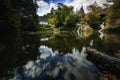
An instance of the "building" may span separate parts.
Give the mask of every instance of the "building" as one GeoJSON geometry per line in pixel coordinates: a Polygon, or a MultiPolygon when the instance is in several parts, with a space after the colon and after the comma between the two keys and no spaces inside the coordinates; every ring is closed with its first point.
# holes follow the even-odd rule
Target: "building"
{"type": "Polygon", "coordinates": [[[84,18],[85,17],[85,13],[83,7],[83,5],[80,9],[80,12],[79,10],[78,14],[80,18],[84,18]]]}

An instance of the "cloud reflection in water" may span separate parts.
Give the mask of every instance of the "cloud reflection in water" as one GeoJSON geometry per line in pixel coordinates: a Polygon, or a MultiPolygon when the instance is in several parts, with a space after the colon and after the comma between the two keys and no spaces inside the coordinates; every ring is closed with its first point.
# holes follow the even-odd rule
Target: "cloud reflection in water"
{"type": "Polygon", "coordinates": [[[59,52],[57,51],[53,51],[52,48],[50,48],[46,46],[41,46],[40,45],[39,50],[41,54],[37,60],[35,61],[31,61],[26,64],[26,65],[19,69],[15,69],[14,74],[15,72],[14,76],[15,75],[13,79],[17,80],[15,79],[22,80],[20,79],[27,80],[99,80],[99,71],[94,64],[87,60],[86,57],[87,56],[86,52],[86,48],[84,46],[83,48],[81,52],[81,53],[76,49],[74,48],[72,51],[72,53],[70,53],[63,55],[59,55],[59,52]]]}

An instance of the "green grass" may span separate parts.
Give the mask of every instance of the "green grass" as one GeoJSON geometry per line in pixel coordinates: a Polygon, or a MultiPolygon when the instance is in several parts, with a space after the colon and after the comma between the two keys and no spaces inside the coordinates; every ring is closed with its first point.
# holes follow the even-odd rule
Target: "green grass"
{"type": "Polygon", "coordinates": [[[40,27],[36,30],[42,34],[52,34],[53,33],[53,29],[50,27],[42,26],[44,27],[40,27]]]}

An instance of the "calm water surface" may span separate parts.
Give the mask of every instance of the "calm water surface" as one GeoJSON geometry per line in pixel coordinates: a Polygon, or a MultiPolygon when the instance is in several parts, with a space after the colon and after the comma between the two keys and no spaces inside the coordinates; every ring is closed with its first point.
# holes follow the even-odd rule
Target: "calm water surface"
{"type": "MultiPolygon", "coordinates": [[[[86,51],[86,47],[88,47],[96,49],[101,52],[110,56],[120,59],[120,34],[101,34],[97,32],[89,35],[87,34],[80,34],[66,33],[62,33],[59,35],[52,35],[32,34],[27,34],[19,33],[15,35],[16,34],[1,34],[0,37],[0,80],[120,80],[119,76],[120,70],[120,66],[116,66],[119,68],[114,68],[114,71],[111,70],[107,70],[106,67],[102,67],[102,63],[95,62],[94,58],[89,58],[89,56],[86,51]]],[[[120,63],[116,63],[119,64],[120,64],[120,63]]]]}

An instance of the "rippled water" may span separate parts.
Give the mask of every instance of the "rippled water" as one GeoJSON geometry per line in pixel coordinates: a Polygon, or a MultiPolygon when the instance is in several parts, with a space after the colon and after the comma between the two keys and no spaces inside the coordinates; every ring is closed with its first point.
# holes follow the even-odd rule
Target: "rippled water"
{"type": "MultiPolygon", "coordinates": [[[[108,79],[113,80],[118,80],[120,79],[118,75],[120,75],[118,73],[120,70],[119,66],[116,66],[119,68],[115,68],[114,71],[110,70],[111,69],[106,70],[106,66],[103,69],[102,64],[105,65],[105,64],[106,63],[100,63],[101,60],[96,60],[99,62],[95,62],[95,58],[89,57],[89,56],[86,51],[86,47],[93,48],[105,54],[113,57],[120,58],[120,34],[104,34],[104,35],[103,39],[99,38],[100,34],[97,32],[95,33],[90,35],[82,34],[82,36],[78,36],[78,34],[68,33],[63,33],[59,35],[52,35],[46,34],[48,35],[36,34],[24,34],[20,33],[15,35],[16,34],[1,34],[0,37],[0,80],[10,80],[8,79],[15,80],[104,80],[108,79]]],[[[110,64],[106,64],[107,65],[109,65],[110,64]]]]}

